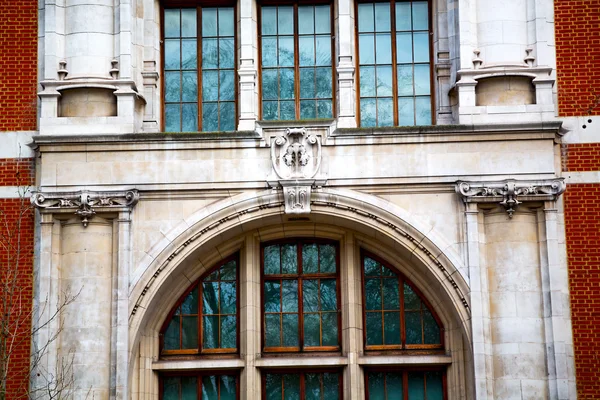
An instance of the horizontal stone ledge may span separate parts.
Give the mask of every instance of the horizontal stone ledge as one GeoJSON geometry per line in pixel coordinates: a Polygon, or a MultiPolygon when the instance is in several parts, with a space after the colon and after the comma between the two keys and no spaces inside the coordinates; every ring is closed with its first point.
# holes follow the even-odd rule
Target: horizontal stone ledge
{"type": "Polygon", "coordinates": [[[400,366],[407,365],[405,366],[420,365],[447,365],[452,363],[452,357],[448,355],[384,355],[382,356],[362,356],[358,358],[358,364],[367,366],[372,365],[391,365],[400,366]]]}
{"type": "Polygon", "coordinates": [[[152,362],[152,369],[156,371],[177,371],[202,369],[218,369],[222,370],[233,369],[242,369],[245,365],[244,361],[240,359],[197,359],[193,360],[163,360],[152,362]]]}
{"type": "Polygon", "coordinates": [[[322,356],[304,357],[300,355],[292,357],[273,357],[256,359],[255,366],[259,368],[282,368],[327,367],[344,366],[348,364],[348,360],[346,357],[328,356],[322,356]]]}

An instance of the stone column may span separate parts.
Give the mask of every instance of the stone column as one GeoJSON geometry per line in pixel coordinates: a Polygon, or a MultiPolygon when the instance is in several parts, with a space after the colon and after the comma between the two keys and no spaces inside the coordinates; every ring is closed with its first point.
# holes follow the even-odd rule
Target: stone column
{"type": "Polygon", "coordinates": [[[337,123],[338,127],[343,128],[357,127],[356,118],[356,103],[355,99],[356,93],[354,85],[354,78],[355,70],[354,63],[356,59],[354,37],[354,0],[338,0],[336,5],[337,7],[336,24],[337,30],[336,34],[337,66],[336,65],[338,78],[337,87],[338,118],[337,123]]]}
{"type": "Polygon", "coordinates": [[[239,28],[238,34],[239,40],[239,67],[238,71],[239,81],[238,103],[239,113],[239,117],[238,130],[249,130],[254,131],[256,127],[255,124],[258,117],[258,86],[257,81],[258,61],[257,26],[257,8],[255,0],[238,0],[239,28]]]}

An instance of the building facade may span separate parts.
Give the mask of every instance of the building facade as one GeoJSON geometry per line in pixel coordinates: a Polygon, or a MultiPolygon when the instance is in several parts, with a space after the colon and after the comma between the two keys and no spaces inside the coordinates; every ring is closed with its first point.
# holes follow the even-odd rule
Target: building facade
{"type": "MultiPolygon", "coordinates": [[[[47,349],[32,375],[31,389],[43,388],[69,365],[65,394],[77,399],[325,399],[560,399],[599,397],[597,348],[598,218],[595,189],[600,184],[597,115],[600,70],[592,63],[598,47],[598,1],[504,0],[309,1],[39,0],[38,15],[37,79],[25,70],[15,70],[16,86],[5,88],[16,112],[2,112],[6,164],[25,165],[28,181],[5,184],[3,205],[22,200],[19,189],[31,185],[31,204],[36,210],[35,232],[23,240],[34,243],[33,278],[25,268],[23,286],[33,290],[34,311],[32,349],[47,349]],[[20,87],[38,85],[39,109],[36,121],[33,95],[20,87]]],[[[6,44],[31,67],[31,52],[6,44]]],[[[13,18],[7,15],[2,29],[15,32],[13,18]]],[[[24,32],[36,32],[34,21],[23,20],[24,32]]]]}

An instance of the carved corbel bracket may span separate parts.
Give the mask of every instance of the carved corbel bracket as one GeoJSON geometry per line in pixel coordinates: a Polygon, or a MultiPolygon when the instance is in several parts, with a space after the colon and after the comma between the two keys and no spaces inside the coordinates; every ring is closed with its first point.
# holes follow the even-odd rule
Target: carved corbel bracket
{"type": "Polygon", "coordinates": [[[481,181],[479,182],[457,181],[455,190],[462,198],[465,203],[496,203],[503,206],[511,219],[517,207],[524,202],[547,201],[555,201],[564,191],[566,186],[563,178],[549,180],[519,180],[509,179],[501,181],[481,181]]]}
{"type": "Polygon", "coordinates": [[[31,199],[31,204],[42,212],[66,212],[74,210],[74,214],[79,216],[84,227],[87,227],[89,220],[98,212],[107,212],[133,208],[139,199],[139,194],[137,190],[130,190],[126,191],[118,191],[96,192],[90,191],[43,193],[44,192],[33,192],[31,199]]]}

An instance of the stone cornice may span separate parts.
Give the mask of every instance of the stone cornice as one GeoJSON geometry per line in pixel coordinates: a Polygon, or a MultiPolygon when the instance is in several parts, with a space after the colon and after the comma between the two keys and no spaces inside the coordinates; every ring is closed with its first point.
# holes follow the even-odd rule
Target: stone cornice
{"type": "Polygon", "coordinates": [[[456,186],[456,191],[462,198],[465,203],[497,203],[505,208],[509,216],[512,217],[518,205],[524,202],[547,201],[555,201],[564,191],[566,186],[563,178],[545,180],[521,180],[509,179],[501,181],[457,181],[456,186]]]}
{"type": "Polygon", "coordinates": [[[104,212],[117,211],[125,209],[131,209],[139,201],[139,194],[137,190],[129,190],[127,191],[112,191],[98,192],[88,191],[66,192],[33,192],[31,199],[31,203],[42,212],[57,212],[72,211],[79,216],[84,227],[87,227],[89,220],[98,212],[104,212]]]}

